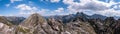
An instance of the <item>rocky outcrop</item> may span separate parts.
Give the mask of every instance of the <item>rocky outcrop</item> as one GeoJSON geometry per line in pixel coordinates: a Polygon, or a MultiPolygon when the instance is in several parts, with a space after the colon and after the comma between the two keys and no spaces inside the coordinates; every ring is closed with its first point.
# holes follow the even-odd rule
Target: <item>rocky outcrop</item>
{"type": "Polygon", "coordinates": [[[86,23],[79,21],[67,23],[66,24],[61,22],[63,21],[58,19],[57,20],[53,18],[51,18],[47,19],[47,20],[43,18],[43,17],[36,13],[32,15],[23,22],[18,26],[15,32],[18,34],[20,33],[23,34],[96,34],[92,27],[92,26],[87,23],[86,23]],[[87,24],[87,25],[86,26],[86,24],[87,24]]]}
{"type": "MultiPolygon", "coordinates": [[[[93,19],[95,18],[89,18],[92,16],[89,16],[83,13],[77,13],[76,15],[72,15],[62,16],[63,17],[57,16],[56,18],[52,17],[49,17],[46,19],[37,13],[36,13],[34,14],[33,14],[18,25],[13,25],[15,24],[10,23],[10,21],[4,17],[0,17],[0,34],[119,34],[120,28],[120,22],[119,24],[120,20],[120,19],[116,20],[112,17],[108,17],[104,19],[101,18],[96,16],[94,16],[98,18],[93,19]],[[66,20],[67,23],[65,23],[66,20]],[[64,20],[65,18],[65,22],[64,20]]],[[[103,17],[105,16],[100,16],[103,17]]]]}
{"type": "Polygon", "coordinates": [[[27,19],[20,24],[17,30],[17,33],[21,33],[21,32],[25,34],[45,34],[53,32],[50,30],[52,30],[50,26],[51,25],[48,25],[46,20],[41,16],[39,14],[35,13],[36,14],[33,14],[27,19]],[[19,31],[22,30],[24,31],[19,31]],[[47,32],[48,31],[50,32],[47,32]]]}
{"type": "Polygon", "coordinates": [[[118,19],[116,24],[115,25],[117,26],[114,26],[114,34],[119,34],[120,32],[120,19],[118,19]]]}
{"type": "Polygon", "coordinates": [[[70,32],[72,34],[96,34],[92,26],[87,22],[83,22],[78,20],[78,21],[67,23],[67,28],[66,26],[67,29],[66,30],[70,32]]]}
{"type": "Polygon", "coordinates": [[[116,30],[115,31],[115,27],[117,27],[118,21],[117,23],[117,19],[116,21],[113,17],[108,17],[104,20],[98,19],[89,19],[89,21],[88,21],[93,27],[97,34],[114,34],[116,30]]]}

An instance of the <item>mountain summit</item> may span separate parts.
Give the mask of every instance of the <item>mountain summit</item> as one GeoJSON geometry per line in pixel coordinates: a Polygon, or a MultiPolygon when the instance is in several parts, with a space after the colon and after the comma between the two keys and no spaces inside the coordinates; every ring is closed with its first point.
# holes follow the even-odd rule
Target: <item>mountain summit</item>
{"type": "Polygon", "coordinates": [[[17,29],[17,33],[21,33],[20,32],[27,34],[53,34],[57,31],[52,30],[51,26],[48,24],[45,18],[41,16],[37,13],[33,14],[20,24],[17,29]],[[21,30],[22,30],[22,31],[21,32],[21,30]]]}
{"type": "Polygon", "coordinates": [[[44,19],[45,18],[41,16],[37,13],[35,13],[33,14],[25,20],[24,20],[22,24],[21,22],[21,25],[26,26],[36,26],[37,24],[41,24],[47,21],[44,19]]]}
{"type": "Polygon", "coordinates": [[[69,33],[73,34],[77,33],[75,34],[82,34],[83,33],[87,34],[88,33],[92,34],[96,34],[92,27],[89,25],[85,25],[88,23],[79,22],[81,21],[72,22],[64,24],[63,25],[62,20],[57,19],[57,20],[53,18],[50,18],[46,19],[38,14],[39,13],[34,13],[36,14],[33,14],[24,21],[17,27],[16,32],[17,34],[23,32],[21,33],[28,34],[71,34],[69,33]],[[87,30],[82,30],[82,29],[86,29],[87,30]],[[83,26],[85,27],[80,27],[83,26]],[[88,28],[89,28],[89,29],[88,30],[88,28]],[[90,33],[90,31],[91,31],[91,32],[90,33]]]}

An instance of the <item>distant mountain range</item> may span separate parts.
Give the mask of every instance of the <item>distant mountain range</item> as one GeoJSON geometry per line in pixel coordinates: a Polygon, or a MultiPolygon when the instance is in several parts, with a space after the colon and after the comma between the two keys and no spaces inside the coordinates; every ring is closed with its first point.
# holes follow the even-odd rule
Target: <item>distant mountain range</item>
{"type": "Polygon", "coordinates": [[[23,17],[18,17],[14,16],[10,16],[8,17],[4,17],[13,24],[17,25],[23,21],[24,20],[26,19],[23,17]]]}
{"type": "Polygon", "coordinates": [[[120,20],[117,16],[116,18],[118,18],[118,20],[115,19],[115,17],[109,17],[104,16],[96,14],[90,16],[83,13],[77,12],[79,13],[67,15],[57,16],[59,15],[55,16],[46,16],[48,17],[44,16],[44,17],[40,15],[37,13],[32,14],[32,15],[27,18],[21,17],[14,17],[16,16],[12,17],[14,16],[10,17],[0,16],[0,34],[120,34],[120,20]]]}
{"type": "MultiPolygon", "coordinates": [[[[89,16],[91,15],[87,15],[82,12],[78,12],[75,14],[65,15],[61,15],[49,16],[42,16],[47,19],[48,18],[60,19],[64,22],[62,23],[67,23],[68,22],[72,19],[74,19],[74,18],[79,16],[80,17],[84,17],[88,19],[99,19],[103,20],[107,18],[107,16],[99,15],[100,14],[96,14],[89,16]]],[[[6,16],[8,17],[4,16],[6,19],[7,17],[7,21],[8,20],[14,24],[18,24],[17,25],[26,19],[25,17],[21,17],[13,16],[6,16]]],[[[119,19],[119,17],[115,16],[114,15],[114,19],[119,19]]]]}
{"type": "MultiPolygon", "coordinates": [[[[58,16],[60,15],[54,16],[47,16],[47,18],[53,18],[57,20],[58,19],[60,19],[64,22],[62,23],[66,23],[70,21],[72,20],[70,19],[74,19],[76,17],[84,17],[84,21],[86,19],[99,19],[103,20],[107,18],[107,16],[103,16],[98,14],[90,15],[92,16],[87,15],[82,12],[78,12],[75,14],[66,15],[62,15],[58,16]]],[[[118,18],[117,17],[117,19],[118,19],[118,18]]]]}

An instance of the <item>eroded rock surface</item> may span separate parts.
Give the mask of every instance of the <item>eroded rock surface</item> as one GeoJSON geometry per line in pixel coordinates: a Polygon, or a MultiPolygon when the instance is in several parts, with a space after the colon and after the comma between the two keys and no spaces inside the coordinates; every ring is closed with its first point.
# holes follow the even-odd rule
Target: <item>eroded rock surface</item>
{"type": "Polygon", "coordinates": [[[67,15],[68,16],[64,18],[66,18],[68,19],[66,19],[68,23],[62,23],[65,22],[64,20],[63,22],[63,19],[64,17],[61,17],[60,16],[61,19],[56,18],[52,17],[46,19],[37,13],[34,14],[33,14],[18,25],[15,25],[13,24],[8,20],[4,17],[0,17],[0,34],[120,34],[119,32],[120,30],[120,22],[119,24],[120,20],[120,19],[116,20],[112,17],[108,17],[105,19],[99,19],[99,17],[94,19],[88,18],[91,17],[82,13],[77,13],[76,15],[72,16],[71,20],[70,18],[68,18],[67,17],[70,17],[67,15]]]}

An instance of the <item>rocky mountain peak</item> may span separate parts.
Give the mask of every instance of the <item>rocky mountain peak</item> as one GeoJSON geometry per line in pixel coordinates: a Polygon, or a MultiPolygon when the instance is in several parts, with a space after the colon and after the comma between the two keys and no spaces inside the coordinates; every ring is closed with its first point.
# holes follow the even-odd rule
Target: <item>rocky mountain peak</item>
{"type": "Polygon", "coordinates": [[[97,15],[92,15],[92,17],[83,13],[79,13],[71,15],[57,16],[49,18],[51,17],[49,17],[46,19],[42,16],[37,13],[35,13],[33,14],[29,17],[23,21],[23,22],[18,25],[14,27],[11,27],[11,28],[8,26],[9,22],[6,18],[2,17],[0,17],[0,34],[2,33],[3,34],[5,33],[6,34],[9,32],[11,33],[9,34],[119,34],[120,28],[120,19],[116,20],[112,17],[106,17],[104,21],[103,19],[102,21],[101,17],[105,17],[105,16],[98,15],[96,14],[97,15]],[[64,23],[65,22],[67,23],[64,23]],[[4,26],[6,27],[3,27],[4,26]],[[6,31],[8,32],[5,32],[6,31]]]}
{"type": "Polygon", "coordinates": [[[77,12],[76,15],[79,16],[85,16],[87,15],[82,12],[77,12]]]}
{"type": "Polygon", "coordinates": [[[42,23],[46,22],[46,18],[45,20],[44,17],[43,17],[37,13],[35,13],[33,14],[25,20],[22,24],[23,25],[28,25],[29,27],[29,25],[33,26],[34,24],[34,26],[38,24],[42,24],[42,23]]]}

